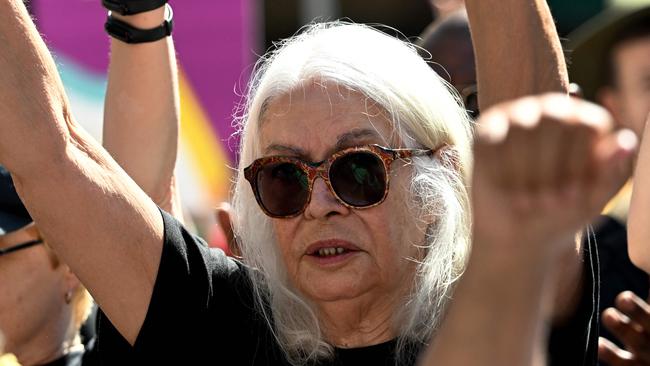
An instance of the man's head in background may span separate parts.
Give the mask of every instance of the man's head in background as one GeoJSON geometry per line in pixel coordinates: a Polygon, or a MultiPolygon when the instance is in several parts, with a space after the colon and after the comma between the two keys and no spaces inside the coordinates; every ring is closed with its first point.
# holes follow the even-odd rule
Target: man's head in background
{"type": "Polygon", "coordinates": [[[601,104],[611,112],[620,126],[632,129],[637,135],[641,136],[650,108],[650,5],[641,6],[613,7],[584,25],[569,36],[569,46],[570,74],[571,80],[582,86],[586,98],[601,104]]]}
{"type": "Polygon", "coordinates": [[[9,173],[0,166],[0,278],[2,282],[0,289],[0,328],[5,336],[5,351],[16,355],[23,366],[47,363],[62,356],[66,349],[75,344],[80,325],[87,315],[90,308],[91,299],[67,266],[59,261],[57,257],[42,240],[37,228],[17,195],[9,173]]]}
{"type": "Polygon", "coordinates": [[[465,102],[467,109],[474,112],[478,111],[478,101],[476,95],[476,75],[474,54],[468,19],[464,10],[459,10],[435,21],[421,34],[418,44],[429,53],[422,56],[429,61],[430,66],[444,79],[455,87],[465,102]]]}

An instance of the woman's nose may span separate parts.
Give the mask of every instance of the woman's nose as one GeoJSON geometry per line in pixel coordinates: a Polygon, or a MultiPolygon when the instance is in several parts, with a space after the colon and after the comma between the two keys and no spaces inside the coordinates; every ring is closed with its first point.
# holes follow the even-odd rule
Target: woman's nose
{"type": "Polygon", "coordinates": [[[304,214],[306,218],[315,219],[320,219],[329,217],[335,215],[347,215],[350,209],[338,200],[328,186],[324,179],[319,177],[315,179],[311,195],[311,199],[305,210],[304,214]]]}

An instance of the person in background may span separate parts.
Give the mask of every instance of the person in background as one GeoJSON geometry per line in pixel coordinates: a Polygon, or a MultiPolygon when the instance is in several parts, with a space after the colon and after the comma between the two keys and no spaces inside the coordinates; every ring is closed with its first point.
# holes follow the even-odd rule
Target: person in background
{"type": "MultiPolygon", "coordinates": [[[[643,135],[647,117],[650,108],[650,5],[641,1],[619,1],[569,35],[568,52],[571,79],[582,87],[586,99],[597,102],[609,110],[618,126],[631,129],[640,139],[643,135]]],[[[648,226],[642,210],[644,206],[643,194],[637,194],[640,198],[630,199],[633,189],[642,189],[643,185],[637,178],[644,168],[638,168],[633,178],[608,205],[595,233],[601,254],[602,276],[601,304],[612,307],[604,311],[602,317],[604,326],[600,349],[601,359],[611,365],[621,365],[631,361],[640,364],[650,364],[646,350],[650,348],[648,337],[650,318],[642,309],[647,309],[650,284],[647,273],[650,269],[647,247],[644,237],[636,235],[648,226]],[[626,235],[626,222],[630,236],[626,235]],[[641,214],[632,215],[635,210],[641,214]]]]}
{"type": "MultiPolygon", "coordinates": [[[[476,118],[479,116],[475,54],[466,8],[462,6],[445,16],[430,23],[420,35],[416,44],[422,48],[422,56],[437,73],[457,90],[463,100],[466,108],[472,117],[476,118]]],[[[568,86],[571,95],[580,95],[577,84],[572,83],[568,86]]]]}
{"type": "Polygon", "coordinates": [[[434,21],[421,33],[417,43],[423,49],[423,57],[436,72],[456,89],[462,98],[466,108],[474,118],[478,117],[477,78],[474,51],[466,9],[463,7],[445,17],[434,21]]]}
{"type": "Polygon", "coordinates": [[[0,276],[3,280],[0,289],[0,327],[5,335],[5,351],[14,354],[24,366],[41,365],[81,365],[84,358],[84,348],[79,337],[79,330],[89,313],[92,301],[89,295],[72,272],[44,242],[36,226],[17,195],[9,173],[0,165],[0,276]]]}

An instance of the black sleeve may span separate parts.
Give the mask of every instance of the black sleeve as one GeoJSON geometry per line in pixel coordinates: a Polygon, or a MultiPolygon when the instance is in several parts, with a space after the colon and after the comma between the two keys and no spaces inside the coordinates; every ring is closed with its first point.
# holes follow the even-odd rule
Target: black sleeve
{"type": "Polygon", "coordinates": [[[233,347],[245,347],[253,335],[255,315],[250,286],[244,265],[228,257],[220,249],[210,249],[199,239],[190,234],[170,215],[161,210],[164,223],[164,241],[160,265],[146,317],[134,346],[130,346],[115,329],[108,318],[100,311],[98,317],[98,339],[96,349],[101,365],[134,364],[195,364],[190,361],[208,358],[220,349],[225,352],[233,347]]]}
{"type": "Polygon", "coordinates": [[[573,315],[564,325],[552,327],[548,344],[548,365],[555,366],[589,366],[596,365],[597,361],[598,329],[599,320],[600,270],[598,252],[592,236],[587,233],[583,246],[583,276],[582,291],[579,303],[573,315]]]}

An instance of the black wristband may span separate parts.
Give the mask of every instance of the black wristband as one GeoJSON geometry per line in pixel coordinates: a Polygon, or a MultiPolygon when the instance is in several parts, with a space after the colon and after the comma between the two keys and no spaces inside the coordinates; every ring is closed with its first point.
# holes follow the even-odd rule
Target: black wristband
{"type": "Polygon", "coordinates": [[[169,0],[102,0],[102,3],[105,8],[123,15],[132,15],[156,9],[161,7],[165,5],[169,0]]]}
{"type": "Polygon", "coordinates": [[[110,36],[126,43],[132,44],[154,42],[171,35],[173,28],[173,12],[170,5],[166,4],[166,10],[165,19],[161,25],[152,29],[142,29],[136,28],[127,23],[120,20],[116,19],[109,13],[105,26],[105,30],[110,36]]]}

